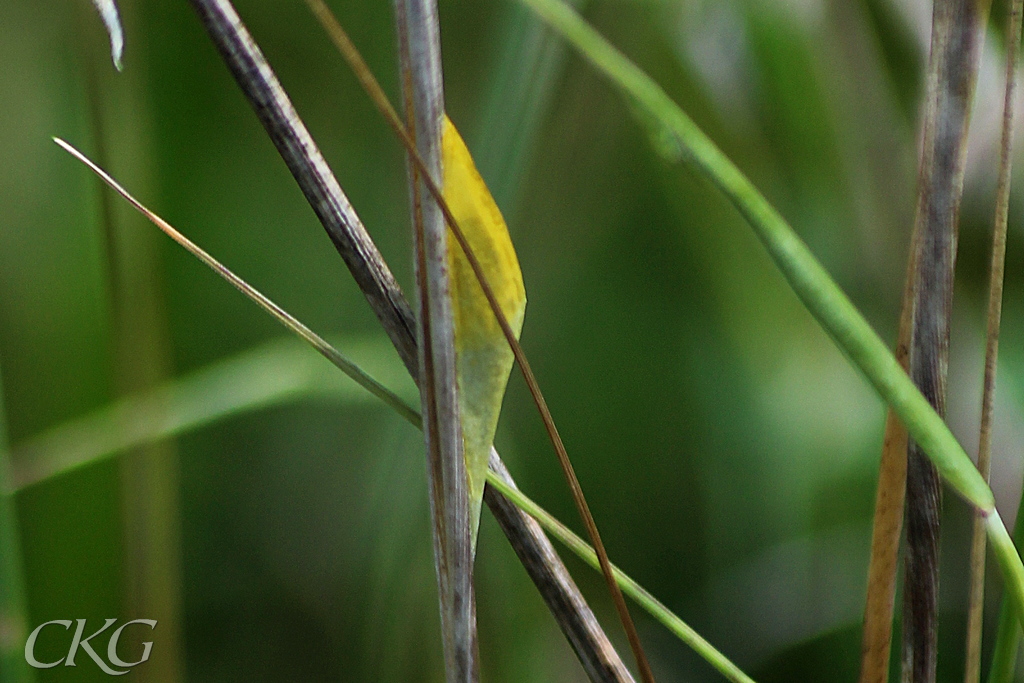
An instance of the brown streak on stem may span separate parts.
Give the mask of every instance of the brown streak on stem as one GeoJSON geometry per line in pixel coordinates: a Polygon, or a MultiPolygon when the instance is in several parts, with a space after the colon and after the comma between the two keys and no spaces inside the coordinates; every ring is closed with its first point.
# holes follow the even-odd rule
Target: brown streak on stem
{"type": "MultiPolygon", "coordinates": [[[[987,482],[990,476],[991,460],[992,425],[1005,261],[1012,158],[1016,84],[1016,63],[1021,31],[1022,0],[1011,0],[1010,15],[1007,23],[1005,85],[1000,156],[991,259],[982,403],[979,436],[978,469],[987,482]]],[[[975,513],[971,550],[971,574],[966,648],[965,683],[978,683],[980,678],[984,596],[985,560],[986,539],[983,518],[975,513]]]]}
{"type": "MultiPolygon", "coordinates": [[[[862,641],[861,664],[859,683],[884,683],[888,680],[900,539],[902,530],[905,499],[907,464],[906,456],[908,437],[907,430],[893,409],[888,408],[877,485],[862,641]]],[[[921,233],[921,220],[915,220],[911,236],[905,276],[900,318],[894,356],[905,372],[909,367],[909,349],[914,310],[914,277],[921,233]]],[[[926,129],[925,138],[930,137],[926,129]]]]}

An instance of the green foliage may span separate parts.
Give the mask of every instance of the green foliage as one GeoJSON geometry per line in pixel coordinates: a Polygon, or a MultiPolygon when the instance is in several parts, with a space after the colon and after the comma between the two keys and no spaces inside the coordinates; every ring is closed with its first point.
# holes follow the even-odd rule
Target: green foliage
{"type": "MultiPolygon", "coordinates": [[[[555,55],[536,90],[504,77],[544,35],[514,2],[440,3],[449,107],[463,125],[477,157],[509,221],[532,302],[522,337],[585,486],[613,559],[738,665],[769,681],[795,670],[805,679],[853,679],[882,407],[785,284],[739,216],[701,177],[659,160],[629,107],[583,62],[548,39],[539,51],[555,55]],[[520,111],[526,98],[538,103],[519,127],[494,114],[520,111]]],[[[435,680],[442,669],[419,435],[384,410],[334,404],[273,407],[208,427],[180,441],[186,672],[190,680],[435,680]]],[[[730,2],[589,3],[586,17],[656,80],[786,217],[885,339],[894,328],[912,204],[917,74],[923,49],[908,18],[881,0],[825,4],[730,2]]],[[[76,23],[62,3],[0,2],[0,56],[18,68],[0,70],[0,198],[0,354],[14,445],[110,402],[108,281],[95,215],[95,185],[48,140],[56,133],[91,152],[76,23]]],[[[124,78],[111,79],[112,99],[133,117],[118,131],[142,139],[140,175],[121,178],[165,217],[311,327],[354,335],[378,333],[372,316],[185,3],[122,3],[127,34],[124,78]]],[[[402,153],[300,3],[271,2],[239,7],[402,283],[412,282],[402,153]]],[[[30,619],[115,616],[122,591],[118,477],[109,464],[86,468],[19,494],[18,505],[29,576],[30,619]]],[[[483,674],[490,681],[572,680],[580,670],[513,556],[485,513],[477,562],[483,674]]],[[[280,335],[276,324],[162,238],[157,248],[177,377],[280,335]]],[[[497,440],[522,487],[562,520],[575,517],[526,392],[514,378],[497,440]]],[[[977,355],[976,313],[985,274],[981,230],[990,221],[982,175],[969,176],[953,373],[963,379],[977,355]]],[[[335,8],[389,91],[395,93],[394,43],[388,3],[343,3],[335,8]]],[[[693,680],[721,680],[718,674],[648,619],[640,624],[657,669],[693,680]]],[[[1021,233],[1011,225],[1006,340],[1022,329],[1021,280],[1013,280],[1021,233]]],[[[951,423],[973,433],[974,380],[951,381],[951,423]]],[[[570,564],[605,624],[614,619],[595,574],[570,564]]],[[[1003,396],[1004,424],[1021,423],[1020,391],[1003,396]]],[[[966,551],[965,537],[954,524],[946,535],[946,559],[966,551]]],[[[944,681],[958,677],[958,650],[939,661],[944,681]]],[[[995,454],[995,481],[1014,467],[1006,448],[995,454]]],[[[943,623],[959,622],[962,603],[952,602],[943,623]]],[[[950,514],[963,516],[965,505],[950,496],[950,514]]],[[[1020,363],[1007,376],[1021,382],[1020,363]]]]}

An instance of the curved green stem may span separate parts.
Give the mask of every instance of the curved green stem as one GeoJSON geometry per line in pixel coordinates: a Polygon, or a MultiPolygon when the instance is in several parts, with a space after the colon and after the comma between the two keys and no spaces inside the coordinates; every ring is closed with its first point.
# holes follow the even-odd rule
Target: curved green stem
{"type": "Polygon", "coordinates": [[[1004,638],[1003,655],[1013,655],[1007,658],[1008,680],[1012,678],[1013,668],[1016,658],[1018,637],[1020,632],[1021,617],[1024,613],[1024,571],[1017,550],[998,513],[993,512],[985,521],[987,534],[1003,573],[1006,593],[1004,600],[1004,608],[1009,608],[1010,615],[1005,618],[1000,614],[1000,627],[1004,620],[1013,626],[1013,633],[1009,639],[1004,638]]]}
{"type": "MultiPolygon", "coordinates": [[[[1005,595],[1001,603],[996,639],[994,644],[992,664],[988,678],[988,683],[1012,683],[1014,676],[1021,634],[1020,610],[1015,606],[1011,595],[1005,595]]],[[[1024,544],[1024,505],[1019,505],[1014,532],[1014,540],[1018,549],[1024,544]]]]}

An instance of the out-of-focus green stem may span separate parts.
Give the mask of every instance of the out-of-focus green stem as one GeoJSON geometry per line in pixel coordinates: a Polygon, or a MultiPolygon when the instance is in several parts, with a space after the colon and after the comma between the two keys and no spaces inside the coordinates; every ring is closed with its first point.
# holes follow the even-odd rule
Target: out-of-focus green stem
{"type": "MultiPolygon", "coordinates": [[[[298,399],[318,396],[333,397],[350,402],[364,402],[369,396],[334,372],[300,343],[285,338],[250,350],[144,392],[126,397],[85,416],[63,423],[17,447],[14,460],[13,487],[20,489],[124,451],[194,430],[221,419],[298,399]]],[[[386,396],[385,402],[402,417],[419,427],[419,414],[394,393],[371,379],[372,394],[386,396]]],[[[346,373],[357,366],[331,347],[334,357],[342,359],[346,373]]],[[[369,376],[361,370],[352,373],[356,382],[366,383],[369,376]]],[[[397,368],[390,376],[401,377],[401,368],[397,368]]]]}
{"type": "Polygon", "coordinates": [[[0,384],[0,683],[27,683],[35,679],[25,660],[22,647],[27,633],[27,606],[16,505],[12,483],[6,436],[2,389],[0,384]]]}
{"type": "MultiPolygon", "coordinates": [[[[1017,612],[1011,600],[1004,596],[1001,602],[996,638],[993,650],[992,664],[988,678],[988,683],[1012,683],[1014,676],[1021,634],[1021,627],[1017,612]]],[[[1024,545],[1024,505],[1019,505],[1014,530],[1014,542],[1019,552],[1024,545]]],[[[1021,503],[1024,503],[1024,495],[1022,495],[1021,503]]]]}

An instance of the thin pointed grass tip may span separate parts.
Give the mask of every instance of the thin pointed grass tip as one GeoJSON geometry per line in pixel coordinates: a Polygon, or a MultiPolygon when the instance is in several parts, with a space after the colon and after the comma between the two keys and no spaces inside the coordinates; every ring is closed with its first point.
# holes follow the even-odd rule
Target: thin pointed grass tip
{"type": "Polygon", "coordinates": [[[114,0],[92,0],[94,6],[103,22],[109,36],[111,56],[114,65],[118,72],[123,71],[123,64],[124,34],[117,6],[114,0]]]}

